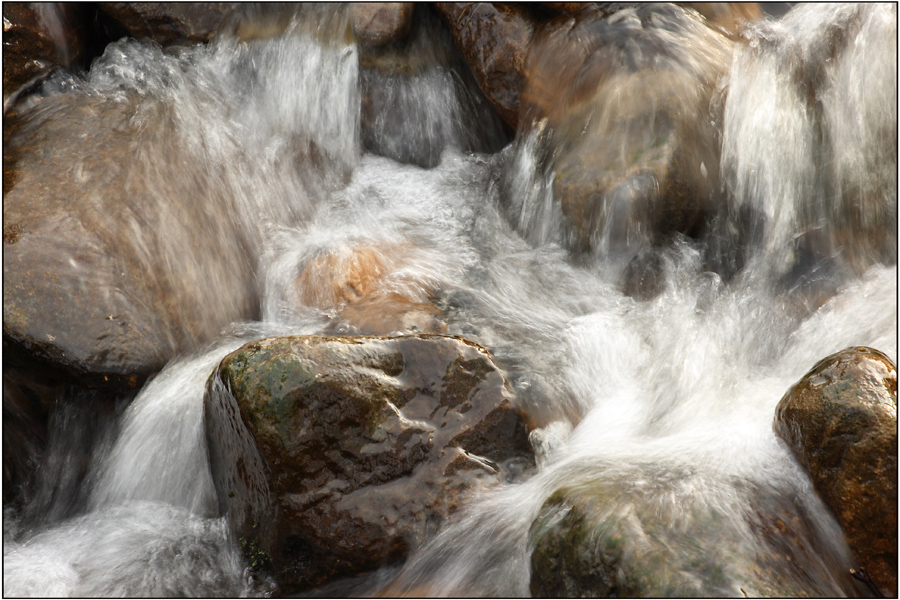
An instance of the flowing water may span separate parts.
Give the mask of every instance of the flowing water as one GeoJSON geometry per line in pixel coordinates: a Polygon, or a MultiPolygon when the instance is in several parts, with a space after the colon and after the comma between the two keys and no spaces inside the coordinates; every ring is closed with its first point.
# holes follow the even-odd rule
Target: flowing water
{"type": "MultiPolygon", "coordinates": [[[[753,234],[740,240],[745,266],[729,279],[707,270],[715,240],[679,238],[657,252],[664,283],[659,296],[640,302],[620,292],[622,264],[571,250],[564,221],[552,202],[552,182],[536,162],[536,134],[523,134],[497,153],[498,127],[460,123],[484,112],[461,78],[437,69],[400,81],[374,70],[362,76],[343,12],[307,7],[274,38],[227,38],[169,55],[136,41],[117,41],[83,78],[57,74],[44,90],[104,98],[138,96],[136,114],[162,104],[179,124],[176,137],[139,134],[129,143],[161,145],[146,152],[147,161],[161,160],[169,144],[194,148],[197,163],[188,168],[217,173],[212,195],[224,198],[255,259],[261,320],[234,324],[207,347],[172,361],[136,395],[99,421],[89,419],[91,402],[58,403],[32,506],[4,513],[4,593],[8,595],[73,596],[265,595],[273,591],[272,581],[254,579],[217,512],[203,435],[202,400],[206,380],[221,358],[247,341],[271,335],[363,332],[365,320],[346,318],[321,293],[298,289],[298,273],[317,258],[367,247],[389,265],[382,285],[415,301],[431,300],[440,310],[447,330],[487,347],[508,377],[530,422],[539,467],[533,477],[478,495],[405,563],[342,589],[342,593],[528,596],[530,530],[548,496],[566,486],[608,493],[600,521],[623,530],[627,555],[695,577],[705,595],[766,594],[744,583],[770,549],[753,516],[760,505],[803,518],[797,554],[804,563],[770,567],[793,588],[824,596],[865,593],[840,582],[836,574],[854,566],[837,525],[772,427],[775,406],[786,390],[820,359],[847,346],[868,345],[897,357],[896,6],[799,6],[779,21],[759,22],[746,30],[734,53],[721,132],[725,205],[720,219],[735,224],[750,214],[753,234]],[[414,128],[377,125],[361,134],[360,87],[379,87],[428,133],[431,168],[396,162],[404,148],[423,143],[414,128]],[[714,558],[719,575],[713,583],[684,565],[698,554],[714,558]],[[74,479],[68,453],[76,447],[89,458],[74,479]],[[658,514],[654,528],[640,516],[658,514]],[[810,102],[809,81],[819,87],[810,102]]],[[[205,233],[175,228],[172,237],[205,233]]],[[[172,239],[173,253],[188,240],[172,239]]],[[[197,286],[216,282],[197,275],[197,286]]]]}

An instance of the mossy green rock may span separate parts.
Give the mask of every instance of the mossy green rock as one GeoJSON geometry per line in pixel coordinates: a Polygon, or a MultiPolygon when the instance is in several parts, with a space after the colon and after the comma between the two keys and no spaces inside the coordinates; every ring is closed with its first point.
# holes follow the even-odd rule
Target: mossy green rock
{"type": "Polygon", "coordinates": [[[483,348],[459,338],[422,335],[396,338],[303,336],[268,339],[251,343],[226,357],[210,381],[205,417],[212,469],[222,512],[227,515],[237,537],[271,561],[270,566],[284,593],[313,587],[400,560],[435,531],[471,488],[497,483],[534,463],[524,422],[512,403],[506,380],[483,348]]]}
{"type": "Polygon", "coordinates": [[[897,592],[897,368],[888,357],[876,350],[864,347],[846,348],[822,360],[785,394],[777,407],[774,425],[776,433],[788,443],[798,460],[809,472],[814,487],[835,514],[859,563],[887,596],[895,596],[897,592]]]}

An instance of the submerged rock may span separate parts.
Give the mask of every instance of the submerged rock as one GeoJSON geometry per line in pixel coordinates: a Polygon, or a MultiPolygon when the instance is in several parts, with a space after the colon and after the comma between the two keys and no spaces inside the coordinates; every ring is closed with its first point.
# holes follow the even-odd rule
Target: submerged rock
{"type": "Polygon", "coordinates": [[[212,471],[220,506],[250,559],[262,568],[270,568],[286,594],[399,561],[435,531],[471,490],[500,482],[534,463],[525,425],[512,403],[506,381],[485,350],[460,338],[425,335],[395,338],[298,336],[252,342],[225,358],[210,381],[205,403],[205,419],[212,471]]]}
{"type": "Polygon", "coordinates": [[[152,39],[164,46],[181,43],[207,42],[213,38],[239,4],[224,2],[153,2],[149,3],[133,2],[123,3],[101,2],[98,7],[137,39],[152,39]]]}
{"type": "Polygon", "coordinates": [[[651,5],[622,8],[612,14],[602,11],[585,11],[573,18],[560,18],[549,23],[536,35],[528,55],[520,116],[520,130],[545,129],[546,156],[541,159],[543,171],[553,174],[553,194],[576,229],[581,246],[606,254],[631,251],[650,242],[662,242],[673,232],[696,234],[704,225],[717,200],[719,151],[716,129],[718,105],[712,101],[719,78],[728,72],[732,43],[724,35],[708,28],[698,14],[673,5],[651,5]]]}
{"type": "Polygon", "coordinates": [[[535,597],[794,597],[854,595],[860,591],[851,578],[838,582],[829,567],[836,558],[828,556],[827,543],[784,495],[775,489],[751,494],[753,510],[737,504],[735,489],[728,500],[709,501],[703,480],[685,472],[654,473],[650,467],[614,478],[619,465],[606,468],[604,479],[561,488],[548,498],[530,531],[532,546],[530,592],[535,597]]]}
{"type": "Polygon", "coordinates": [[[888,597],[897,594],[897,368],[887,356],[872,348],[856,347],[843,350],[822,360],[785,394],[776,410],[774,429],[788,444],[799,461],[809,472],[815,489],[834,512],[859,563],[888,597]]]}

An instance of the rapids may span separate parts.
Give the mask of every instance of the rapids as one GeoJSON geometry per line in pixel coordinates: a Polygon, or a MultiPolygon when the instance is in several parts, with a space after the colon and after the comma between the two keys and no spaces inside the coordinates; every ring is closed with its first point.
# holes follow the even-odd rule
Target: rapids
{"type": "MultiPolygon", "coordinates": [[[[775,567],[813,596],[858,595],[865,589],[844,589],[833,575],[854,566],[840,529],[771,425],[776,403],[820,358],[849,346],[870,345],[897,360],[896,5],[799,5],[780,20],[765,19],[747,27],[735,47],[720,131],[726,203],[719,222],[749,224],[753,235],[729,240],[679,238],[653,250],[662,266],[662,292],[645,302],[623,295],[618,284],[626,265],[599,252],[576,252],[538,157],[539,128],[491,154],[501,133],[495,122],[480,129],[473,119],[485,113],[464,84],[439,69],[398,83],[374,69],[362,74],[343,11],[305,8],[275,37],[244,40],[227,36],[173,53],[131,39],[114,43],[84,76],[56,73],[42,91],[137,103],[135,119],[146,119],[127,143],[142,147],[151,171],[173,145],[190,147],[194,162],[182,176],[168,164],[158,171],[171,178],[212,172],[211,194],[248,241],[260,297],[259,320],[233,323],[210,345],[174,359],[134,396],[119,398],[114,414],[92,420],[91,402],[59,403],[51,420],[50,447],[39,469],[33,505],[4,511],[4,595],[17,596],[255,596],[273,593],[273,582],[254,578],[217,511],[202,425],[202,398],[208,377],[222,357],[248,341],[271,335],[358,332],[327,308],[302,303],[295,291],[297,272],[314,257],[355,247],[406,248],[384,284],[411,297],[434,296],[450,332],[486,346],[506,374],[531,425],[539,468],[530,478],[479,494],[407,561],[360,580],[335,584],[323,593],[364,595],[529,596],[530,529],[546,499],[564,484],[617,490],[607,509],[610,521],[650,509],[668,517],[668,526],[645,532],[640,519],[628,518],[627,553],[675,566],[694,551],[720,556],[721,577],[702,589],[711,596],[763,593],[740,585],[768,543],[753,526],[753,506],[765,503],[802,518],[807,564],[775,567]],[[382,86],[410,123],[360,132],[360,87],[382,86]],[[433,150],[424,168],[373,153],[403,158],[425,128],[433,150]],[[710,253],[738,253],[745,259],[732,277],[709,271],[710,253]],[[803,77],[813,78],[822,91],[812,106],[801,93],[803,77]],[[153,119],[172,119],[167,135],[153,135],[153,119]],[[717,517],[715,532],[700,522],[712,513],[717,517]],[[849,40],[835,50],[835,30],[849,40]]],[[[218,234],[221,226],[173,227],[167,252],[178,254],[197,236],[218,234]]],[[[204,273],[184,273],[202,287],[217,284],[204,273]]]]}

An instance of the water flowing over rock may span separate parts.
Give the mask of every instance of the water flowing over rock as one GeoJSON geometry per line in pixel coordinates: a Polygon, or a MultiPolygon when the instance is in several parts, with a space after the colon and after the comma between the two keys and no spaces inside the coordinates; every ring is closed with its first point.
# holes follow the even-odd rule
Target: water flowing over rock
{"type": "MultiPolygon", "coordinates": [[[[414,25],[408,39],[377,47],[360,45],[361,137],[365,148],[371,152],[405,163],[431,168],[438,164],[445,149],[452,148],[466,152],[496,152],[509,142],[509,135],[504,124],[478,86],[440,19],[429,6],[420,5],[411,17],[414,25]]],[[[354,7],[367,7],[373,5],[361,4],[354,7]]]]}
{"type": "Polygon", "coordinates": [[[538,155],[542,170],[552,174],[553,195],[576,230],[580,245],[605,256],[632,253],[643,244],[664,242],[672,232],[694,234],[701,231],[718,198],[718,143],[715,124],[721,120],[712,101],[718,81],[726,73],[732,45],[724,36],[706,27],[696,13],[670,5],[644,5],[608,13],[587,10],[576,17],[549,22],[535,37],[528,55],[519,125],[525,132],[537,127],[551,151],[538,155]]]}
{"type": "Polygon", "coordinates": [[[698,2],[694,3],[678,3],[682,6],[695,10],[701,14],[711,26],[718,27],[733,36],[737,35],[743,24],[760,18],[763,14],[759,3],[751,2],[698,2]]]}
{"type": "Polygon", "coordinates": [[[513,407],[505,379],[482,348],[462,339],[437,336],[382,338],[281,337],[250,343],[225,358],[210,383],[205,402],[207,438],[219,504],[252,561],[271,568],[285,591],[305,589],[395,562],[423,543],[475,488],[494,485],[519,473],[534,461],[521,415],[513,407]]]}
{"type": "Polygon", "coordinates": [[[355,120],[344,117],[358,110],[358,97],[345,91],[356,83],[356,60],[339,44],[323,48],[298,31],[281,39],[244,45],[248,71],[267,83],[251,100],[224,95],[240,72],[220,68],[216,56],[234,51],[233,41],[171,57],[156,48],[131,41],[111,45],[86,82],[64,77],[57,83],[64,90],[36,99],[17,116],[4,148],[4,295],[3,330],[13,352],[62,369],[88,385],[132,388],[175,354],[190,351],[213,339],[224,325],[258,316],[259,302],[254,270],[267,223],[293,223],[311,212],[312,196],[343,184],[344,173],[357,157],[355,120]],[[292,105],[284,99],[303,97],[305,89],[292,87],[298,77],[332,65],[345,76],[320,84],[318,101],[292,105]],[[267,161],[292,188],[274,186],[249,157],[257,153],[272,157],[267,161]],[[260,126],[260,114],[284,114],[277,133],[260,126]],[[273,59],[286,52],[303,58],[290,66],[273,59]],[[337,88],[341,98],[333,102],[327,91],[337,88]],[[192,101],[173,105],[176,97],[191,97],[192,101]]]}
{"type": "Polygon", "coordinates": [[[226,22],[228,18],[238,7],[238,3],[214,2],[157,2],[147,3],[135,2],[123,3],[101,2],[98,6],[137,39],[151,39],[164,46],[180,43],[207,42],[214,37],[226,22]]]}
{"type": "Polygon", "coordinates": [[[895,364],[882,353],[871,348],[859,347],[846,349],[822,360],[784,395],[776,410],[774,429],[789,445],[800,462],[809,472],[816,490],[835,513],[859,562],[887,597],[897,594],[897,376],[895,364]]]}
{"type": "Polygon", "coordinates": [[[67,67],[83,55],[87,44],[85,28],[88,12],[83,5],[72,3],[36,3],[11,2],[3,4],[3,89],[4,112],[8,104],[21,89],[50,72],[55,66],[67,67]]]}

